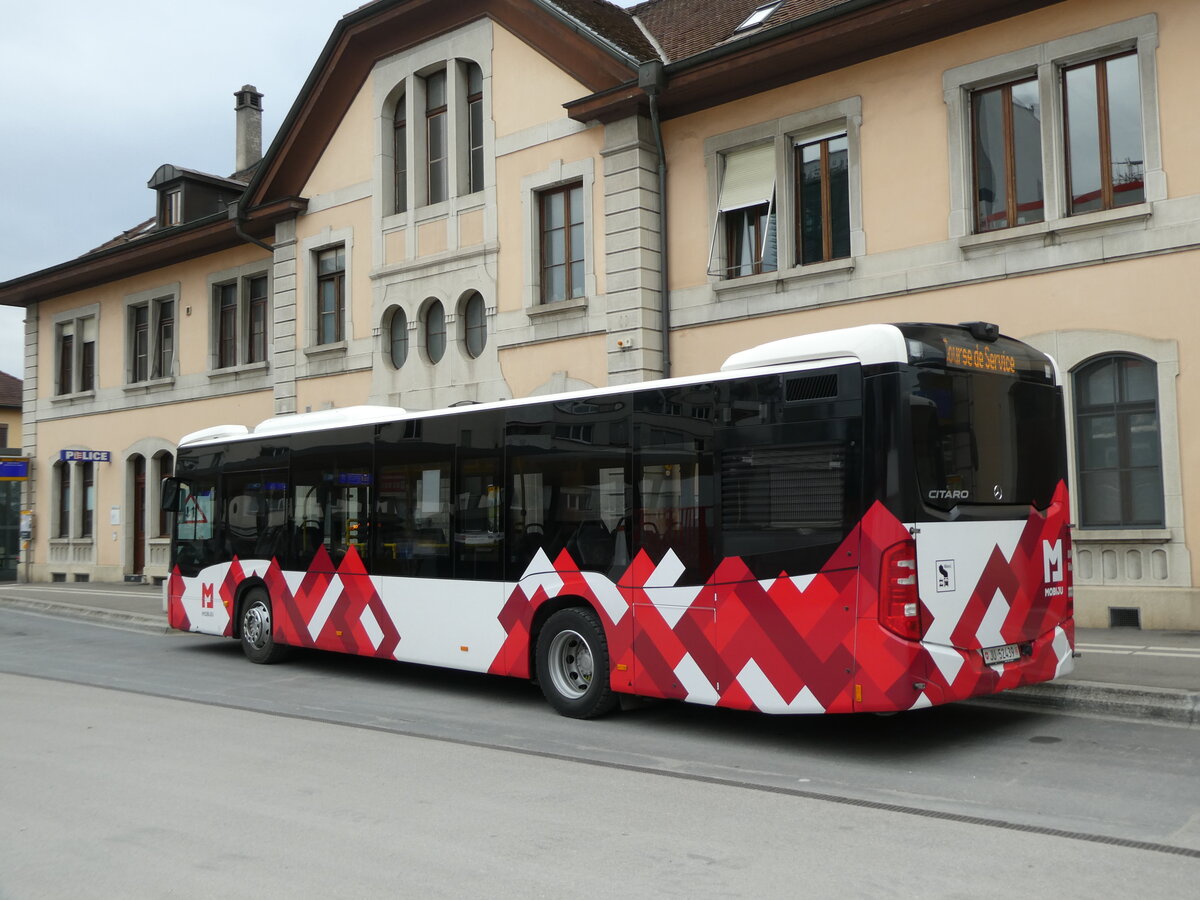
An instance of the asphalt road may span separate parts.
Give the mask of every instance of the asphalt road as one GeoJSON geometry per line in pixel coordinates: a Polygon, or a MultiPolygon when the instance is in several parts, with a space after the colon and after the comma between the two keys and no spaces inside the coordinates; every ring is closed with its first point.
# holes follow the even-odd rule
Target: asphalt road
{"type": "Polygon", "coordinates": [[[1013,890],[1067,896],[1190,895],[1200,871],[1200,745],[1194,729],[956,705],[897,716],[777,718],[663,703],[589,723],[558,718],[526,682],[308,653],[280,666],[252,666],[233,642],[182,634],[152,635],[0,608],[0,897],[111,896],[336,896],[384,893],[430,896],[537,896],[584,892],[638,896],[968,896],[1013,890]]]}

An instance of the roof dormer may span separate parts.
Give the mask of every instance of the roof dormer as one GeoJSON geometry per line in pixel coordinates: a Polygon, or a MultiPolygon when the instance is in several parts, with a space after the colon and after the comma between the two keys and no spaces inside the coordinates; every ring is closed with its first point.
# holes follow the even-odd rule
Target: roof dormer
{"type": "Polygon", "coordinates": [[[178,167],[170,164],[163,164],[157,170],[146,185],[157,192],[157,227],[161,229],[180,225],[206,218],[216,214],[225,214],[229,205],[239,199],[247,183],[178,167]]]}

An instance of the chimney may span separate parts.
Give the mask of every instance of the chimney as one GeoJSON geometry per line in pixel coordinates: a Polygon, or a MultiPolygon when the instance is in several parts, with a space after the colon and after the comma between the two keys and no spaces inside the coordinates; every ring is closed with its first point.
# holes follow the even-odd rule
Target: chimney
{"type": "Polygon", "coordinates": [[[252,85],[247,84],[235,93],[236,129],[236,172],[241,172],[258,162],[262,156],[262,94],[252,85]]]}

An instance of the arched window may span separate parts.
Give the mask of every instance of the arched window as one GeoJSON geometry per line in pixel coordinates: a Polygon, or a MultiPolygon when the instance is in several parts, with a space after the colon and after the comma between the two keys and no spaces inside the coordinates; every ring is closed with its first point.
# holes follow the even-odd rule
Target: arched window
{"type": "Polygon", "coordinates": [[[486,345],[487,337],[485,304],[482,296],[477,292],[472,291],[467,297],[463,305],[463,317],[465,321],[464,343],[466,351],[471,358],[478,358],[482,353],[486,345]]]}
{"type": "Polygon", "coordinates": [[[1134,355],[1110,355],[1091,360],[1074,372],[1075,411],[1080,522],[1083,528],[1130,528],[1163,527],[1164,505],[1161,444],[1158,405],[1157,368],[1153,361],[1134,355]]]}
{"type": "Polygon", "coordinates": [[[430,362],[435,364],[440,361],[444,354],[446,346],[446,328],[444,308],[438,300],[430,301],[425,313],[425,345],[430,362]]]}
{"type": "Polygon", "coordinates": [[[407,358],[409,348],[408,327],[407,317],[403,309],[397,307],[392,314],[387,327],[389,355],[392,364],[397,370],[403,366],[407,358]]]}
{"type": "Polygon", "coordinates": [[[393,213],[403,213],[408,209],[407,194],[407,128],[406,95],[401,94],[396,103],[393,124],[394,199],[393,213]]]}

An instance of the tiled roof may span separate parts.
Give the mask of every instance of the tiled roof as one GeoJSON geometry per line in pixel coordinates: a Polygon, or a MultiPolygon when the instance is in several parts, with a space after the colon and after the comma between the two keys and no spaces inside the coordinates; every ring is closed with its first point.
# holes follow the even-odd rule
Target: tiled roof
{"type": "Polygon", "coordinates": [[[757,27],[741,32],[734,32],[757,8],[766,4],[769,0],[649,0],[629,9],[652,34],[672,62],[709,50],[734,38],[739,38],[847,4],[852,0],[786,0],[757,27]]]}
{"type": "Polygon", "coordinates": [[[4,372],[0,372],[0,408],[21,408],[23,397],[23,383],[21,379],[4,372]]]}
{"type": "Polygon", "coordinates": [[[637,61],[643,61],[659,58],[659,54],[627,11],[605,0],[546,0],[588,28],[610,41],[637,61]]]}
{"type": "Polygon", "coordinates": [[[148,220],[118,235],[84,254],[84,256],[132,242],[154,231],[157,223],[157,217],[148,220]]]}

